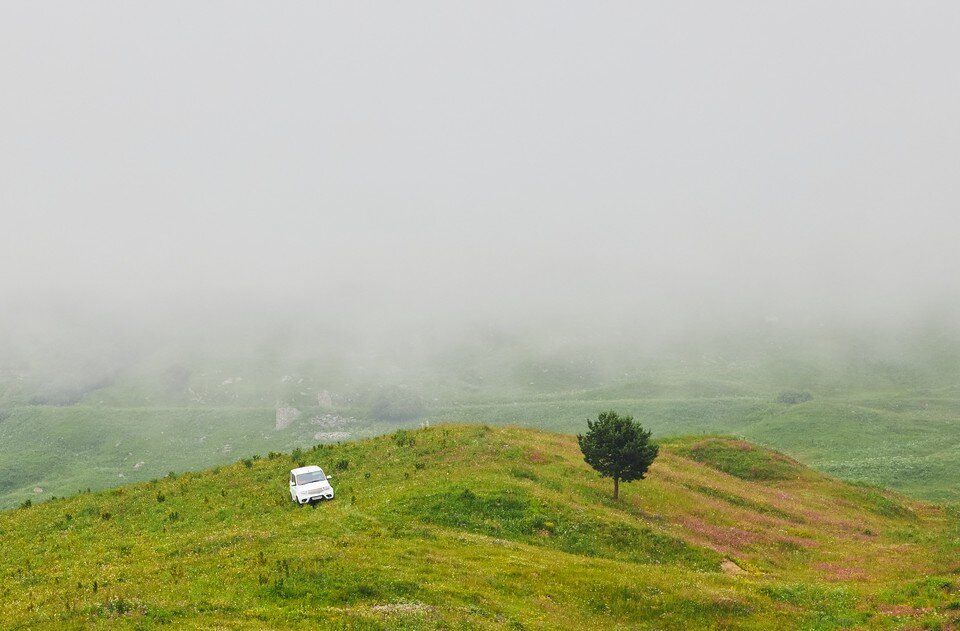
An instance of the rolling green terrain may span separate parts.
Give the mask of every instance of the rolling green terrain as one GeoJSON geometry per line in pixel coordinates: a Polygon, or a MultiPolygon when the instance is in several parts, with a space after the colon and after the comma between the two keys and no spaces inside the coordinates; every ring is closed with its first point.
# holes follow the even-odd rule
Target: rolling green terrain
{"type": "Polygon", "coordinates": [[[613,387],[604,386],[567,392],[511,392],[508,396],[495,389],[435,400],[419,396],[416,405],[395,415],[373,411],[370,403],[334,399],[329,407],[319,407],[305,395],[251,401],[150,405],[148,401],[127,401],[122,407],[85,400],[66,406],[16,404],[8,407],[0,420],[0,507],[75,493],[88,488],[98,489],[234,461],[237,457],[377,435],[401,427],[469,420],[500,425],[521,425],[563,432],[579,432],[601,410],[611,408],[636,416],[658,436],[723,433],[735,435],[779,449],[829,475],[885,486],[919,498],[938,501],[960,501],[960,397],[956,388],[933,391],[891,387],[874,391],[824,395],[813,389],[813,400],[792,405],[779,402],[776,388],[751,394],[718,393],[694,376],[672,376],[672,386],[653,388],[648,384],[625,380],[613,387]],[[277,429],[277,400],[297,407],[300,417],[277,429]]]}
{"type": "Polygon", "coordinates": [[[611,484],[584,465],[574,437],[525,429],[473,426],[438,426],[282,455],[274,453],[202,472],[182,474],[102,492],[82,494],[0,513],[0,612],[6,628],[125,628],[560,629],[795,628],[799,629],[954,628],[960,614],[960,520],[954,512],[877,489],[835,481],[777,453],[734,439],[698,436],[665,442],[647,480],[623,486],[623,501],[610,500],[611,484]],[[318,463],[332,473],[338,499],[312,507],[299,507],[288,501],[286,471],[303,462],[318,463]]]}
{"type": "Polygon", "coordinates": [[[543,397],[535,400],[455,406],[431,415],[436,420],[479,419],[489,423],[518,424],[566,432],[583,431],[585,420],[603,409],[626,410],[660,435],[705,434],[717,433],[732,434],[781,450],[819,470],[840,478],[882,485],[916,497],[936,501],[960,502],[960,399],[950,396],[924,396],[915,392],[884,392],[816,400],[794,405],[777,403],[774,392],[766,397],[713,397],[670,399],[640,398],[601,399],[587,392],[569,396],[543,397]]]}
{"type": "Polygon", "coordinates": [[[905,351],[878,350],[886,340],[843,333],[811,335],[807,344],[788,338],[689,340],[688,347],[665,349],[659,357],[630,349],[556,343],[488,334],[441,351],[427,351],[429,343],[415,338],[395,351],[368,358],[325,352],[293,335],[288,345],[273,340],[246,352],[173,350],[163,355],[144,354],[122,362],[68,362],[54,353],[44,361],[0,356],[0,507],[109,487],[230,462],[248,455],[375,436],[403,427],[462,421],[524,426],[568,433],[582,431],[587,420],[606,408],[633,415],[659,437],[698,434],[731,434],[778,449],[831,476],[882,485],[921,499],[960,502],[960,341],[942,336],[921,335],[898,342],[905,351]]]}

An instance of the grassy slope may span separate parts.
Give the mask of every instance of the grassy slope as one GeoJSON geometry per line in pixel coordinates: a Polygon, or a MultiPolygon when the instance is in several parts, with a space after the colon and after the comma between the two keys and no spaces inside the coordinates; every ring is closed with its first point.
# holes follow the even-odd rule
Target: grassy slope
{"type": "MultiPolygon", "coordinates": [[[[693,434],[732,434],[779,449],[830,475],[882,485],[927,500],[960,502],[960,343],[911,343],[915,356],[892,363],[874,358],[865,350],[814,336],[811,344],[777,344],[737,360],[703,352],[699,342],[689,360],[637,358],[626,348],[617,355],[568,347],[548,352],[531,342],[477,343],[417,363],[400,352],[396,365],[347,370],[348,362],[293,359],[269,345],[261,353],[196,356],[143,358],[107,374],[20,368],[0,369],[0,508],[77,492],[85,488],[100,489],[182,471],[206,468],[244,456],[314,444],[320,427],[310,419],[330,413],[350,421],[328,440],[366,437],[421,423],[470,421],[523,426],[574,433],[601,410],[611,408],[637,417],[659,437],[693,434]],[[274,430],[274,411],[280,403],[301,409],[303,417],[286,429],[274,430]],[[775,403],[781,390],[811,391],[815,400],[794,406],[775,403]],[[927,346],[946,349],[941,355],[920,352],[927,346]]],[[[733,340],[732,347],[750,347],[742,340],[733,340]]]]}
{"type": "Polygon", "coordinates": [[[609,501],[610,485],[583,465],[574,437],[524,429],[445,426],[252,461],[0,513],[0,615],[7,627],[87,628],[93,626],[228,628],[604,628],[770,628],[788,623],[795,629],[947,627],[954,622],[960,537],[957,519],[943,509],[877,490],[830,480],[783,456],[730,439],[700,437],[667,442],[647,481],[626,486],[622,504],[609,501]],[[312,508],[297,508],[286,498],[286,471],[301,459],[334,469],[338,500],[312,508]]]}
{"type": "Polygon", "coordinates": [[[775,395],[744,397],[653,399],[623,397],[615,399],[591,398],[590,393],[544,396],[500,403],[467,403],[429,411],[436,423],[468,418],[491,423],[517,424],[562,432],[582,432],[586,418],[594,418],[601,409],[613,409],[636,416],[659,437],[692,434],[733,434],[783,451],[824,472],[845,479],[881,485],[926,500],[960,502],[960,399],[923,396],[913,392],[892,391],[881,393],[858,393],[832,398],[817,397],[814,401],[793,406],[772,402],[775,395]]]}
{"type": "MultiPolygon", "coordinates": [[[[779,449],[830,475],[886,486],[923,499],[960,502],[960,400],[954,391],[930,393],[913,390],[854,391],[829,397],[816,393],[813,401],[793,406],[774,403],[776,391],[748,396],[719,395],[716,384],[706,385],[694,374],[676,379],[667,392],[640,381],[572,392],[512,392],[506,397],[500,388],[483,389],[446,400],[428,401],[421,418],[436,423],[468,419],[495,424],[515,424],[562,432],[582,431],[585,420],[608,408],[635,415],[658,436],[693,434],[733,434],[779,449]]],[[[296,402],[304,416],[284,431],[275,431],[273,401],[247,400],[156,406],[128,395],[128,405],[120,406],[121,393],[113,393],[118,400],[106,406],[88,400],[71,406],[16,405],[0,417],[0,507],[14,506],[28,498],[36,500],[157,477],[175,471],[205,468],[259,452],[286,450],[315,443],[312,435],[322,428],[309,423],[310,416],[327,412],[309,407],[309,401],[296,402]],[[45,489],[43,494],[33,494],[34,487],[45,489]]],[[[395,429],[398,425],[417,426],[422,419],[402,422],[371,418],[362,407],[339,406],[333,412],[356,420],[347,429],[353,437],[366,437],[395,429]]]]}
{"type": "MultiPolygon", "coordinates": [[[[280,431],[275,430],[275,410],[271,407],[102,407],[77,405],[73,406],[19,406],[0,422],[0,508],[15,506],[27,499],[41,501],[52,496],[63,496],[91,488],[95,490],[160,477],[171,471],[195,470],[236,461],[238,457],[273,451],[289,451],[295,448],[315,444],[314,434],[324,429],[310,422],[309,417],[317,411],[308,409],[300,421],[280,431]],[[43,493],[33,493],[36,487],[43,489],[43,493]]],[[[394,426],[384,423],[366,423],[361,427],[352,425],[346,428],[354,437],[370,436],[391,430],[394,426]]]]}
{"type": "Polygon", "coordinates": [[[349,427],[337,427],[328,439],[362,438],[421,423],[470,421],[524,426],[574,433],[605,408],[636,416],[659,437],[693,434],[732,434],[781,450],[830,475],[883,485],[925,500],[960,502],[960,343],[951,324],[947,328],[930,325],[898,333],[843,330],[820,326],[804,331],[765,325],[686,338],[680,347],[664,347],[658,355],[640,352],[627,333],[623,344],[566,343],[529,332],[511,335],[491,329],[469,334],[448,346],[415,336],[398,338],[395,350],[371,356],[359,355],[349,338],[332,347],[285,327],[266,342],[166,348],[113,359],[101,344],[77,352],[73,344],[58,344],[23,355],[0,354],[0,508],[72,493],[150,479],[174,471],[202,469],[248,455],[314,444],[319,427],[309,419],[327,413],[350,419],[349,427]],[[281,403],[303,410],[303,419],[286,429],[274,431],[274,410],[281,403]],[[815,400],[794,406],[775,403],[781,390],[809,391],[815,400]]]}

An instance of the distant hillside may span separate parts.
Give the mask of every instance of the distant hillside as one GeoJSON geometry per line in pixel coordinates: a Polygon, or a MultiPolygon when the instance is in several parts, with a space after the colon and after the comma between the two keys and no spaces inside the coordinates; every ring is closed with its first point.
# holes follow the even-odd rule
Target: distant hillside
{"type": "Polygon", "coordinates": [[[97,490],[164,476],[171,471],[197,470],[233,462],[241,457],[375,436],[404,428],[468,419],[498,425],[518,425],[560,432],[583,431],[586,419],[595,417],[598,411],[611,408],[636,416],[659,437],[698,434],[733,434],[784,451],[820,471],[844,479],[878,484],[924,500],[960,502],[960,401],[955,394],[896,391],[852,393],[846,397],[826,398],[816,392],[813,400],[793,405],[777,402],[777,393],[737,397],[652,398],[640,395],[642,388],[637,383],[623,382],[619,392],[584,390],[484,402],[430,403],[416,420],[383,420],[346,405],[326,408],[298,401],[284,408],[274,400],[258,407],[220,405],[112,407],[83,403],[71,406],[19,405],[0,411],[0,510],[30,499],[35,502],[88,489],[97,490]],[[286,424],[278,422],[281,410],[298,412],[286,424]]]}
{"type": "Polygon", "coordinates": [[[960,520],[949,511],[873,488],[831,480],[780,454],[726,437],[698,437],[667,442],[647,480],[625,486],[621,504],[610,501],[610,486],[583,463],[573,437],[524,429],[477,426],[441,426],[285,455],[272,454],[199,473],[188,473],[99,493],[88,493],[0,513],[0,612],[5,628],[475,629],[953,628],[960,619],[960,520]],[[288,502],[286,471],[300,463],[318,463],[333,474],[338,499],[310,508],[288,502]]]}
{"type": "Polygon", "coordinates": [[[0,353],[0,509],[90,489],[96,490],[229,463],[250,455],[364,438],[429,423],[469,421],[575,433],[605,408],[637,417],[659,437],[700,434],[735,435],[776,448],[831,476],[881,485],[921,499],[960,503],[960,341],[942,335],[906,337],[895,352],[881,350],[883,338],[867,337],[859,345],[850,334],[811,333],[797,338],[751,330],[728,339],[690,339],[684,348],[663,350],[663,356],[644,355],[626,342],[614,349],[573,342],[548,344],[535,336],[464,336],[458,344],[418,345],[398,335],[396,353],[360,360],[291,332],[262,345],[187,351],[181,348],[120,358],[80,352],[68,362],[54,345],[44,357],[0,353]]]}

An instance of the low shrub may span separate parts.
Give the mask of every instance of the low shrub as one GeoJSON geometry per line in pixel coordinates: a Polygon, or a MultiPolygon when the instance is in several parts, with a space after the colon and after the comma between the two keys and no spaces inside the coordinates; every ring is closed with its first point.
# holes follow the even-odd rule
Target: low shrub
{"type": "Polygon", "coordinates": [[[794,405],[804,403],[813,400],[813,397],[811,393],[804,391],[798,391],[786,390],[788,391],[783,391],[778,395],[777,400],[780,403],[790,405],[794,405]]]}
{"type": "Polygon", "coordinates": [[[413,435],[410,431],[402,429],[397,429],[391,437],[395,444],[399,447],[409,447],[414,445],[416,441],[413,435]]]}

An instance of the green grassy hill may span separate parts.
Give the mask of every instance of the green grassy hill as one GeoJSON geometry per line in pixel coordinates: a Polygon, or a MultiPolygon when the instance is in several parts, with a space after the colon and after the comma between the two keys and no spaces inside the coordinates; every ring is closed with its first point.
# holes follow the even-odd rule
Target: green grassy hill
{"type": "Polygon", "coordinates": [[[831,476],[885,486],[924,500],[960,503],[960,340],[920,337],[903,344],[904,353],[880,352],[885,338],[869,338],[858,346],[849,335],[816,334],[802,339],[691,341],[689,350],[664,350],[663,357],[645,356],[628,345],[614,350],[571,344],[549,345],[524,336],[514,339],[478,338],[442,352],[405,343],[395,354],[369,361],[337,356],[290,333],[293,349],[275,340],[262,346],[189,352],[182,349],[130,358],[126,363],[62,361],[54,354],[44,362],[26,355],[19,359],[0,353],[0,509],[89,489],[96,490],[229,463],[254,454],[371,437],[400,428],[467,420],[495,425],[517,425],[564,433],[583,431],[587,419],[608,408],[635,416],[658,437],[699,434],[733,435],[780,450],[831,476]],[[780,400],[784,390],[812,395],[789,404],[780,400]],[[284,409],[297,411],[287,422],[277,422],[284,409]]]}
{"type": "Polygon", "coordinates": [[[623,487],[623,502],[611,502],[609,480],[601,480],[583,463],[574,437],[523,429],[476,426],[442,426],[281,455],[272,454],[199,473],[187,473],[98,493],[88,493],[0,513],[0,614],[5,628],[175,628],[514,629],[909,628],[950,629],[960,620],[960,520],[948,510],[869,487],[831,480],[780,454],[726,437],[696,437],[666,442],[647,480],[623,487]],[[320,464],[333,474],[338,499],[310,508],[290,504],[286,488],[287,470],[307,462],[320,464]]]}
{"type": "MultiPolygon", "coordinates": [[[[239,457],[343,440],[370,437],[428,421],[434,424],[468,419],[499,425],[520,425],[558,432],[579,432],[600,410],[612,408],[637,417],[659,437],[698,434],[731,434],[781,450],[832,476],[886,486],[921,499],[960,502],[960,401],[954,391],[931,392],[890,384],[879,390],[846,390],[841,394],[811,390],[814,400],[792,405],[777,402],[779,388],[764,386],[749,371],[738,376],[754,395],[720,396],[715,389],[702,388],[703,371],[699,367],[684,374],[657,375],[659,387],[630,376],[612,386],[548,392],[507,392],[500,386],[435,396],[429,385],[408,384],[407,390],[334,391],[332,406],[317,406],[318,385],[298,385],[299,391],[232,401],[214,399],[188,403],[134,397],[135,388],[114,386],[111,399],[98,390],[72,405],[30,404],[19,400],[0,405],[0,509],[91,488],[95,490],[235,461],[239,457]],[[278,403],[293,406],[302,414],[288,426],[278,429],[275,420],[278,403]],[[390,415],[405,404],[404,393],[416,393],[422,405],[403,414],[390,415]]],[[[282,375],[260,380],[281,383],[282,375]]],[[[234,387],[217,383],[217,391],[234,387]]]]}

